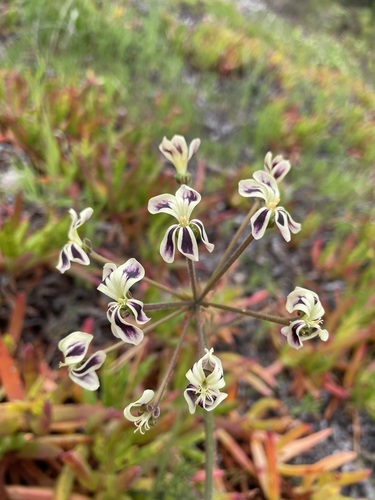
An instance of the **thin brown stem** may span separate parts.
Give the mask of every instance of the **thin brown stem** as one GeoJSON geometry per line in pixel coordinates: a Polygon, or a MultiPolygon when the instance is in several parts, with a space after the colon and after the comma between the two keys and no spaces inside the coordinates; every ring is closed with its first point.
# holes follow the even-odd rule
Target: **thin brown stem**
{"type": "Polygon", "coordinates": [[[235,234],[229,244],[226,250],[222,256],[213,272],[213,277],[219,271],[223,264],[230,255],[238,240],[241,235],[248,225],[251,218],[259,207],[260,203],[258,200],[253,205],[248,213],[237,230],[235,234]]]}
{"type": "Polygon", "coordinates": [[[187,265],[192,291],[194,301],[198,300],[197,299],[197,286],[195,270],[194,264],[190,259],[186,258],[187,265]]]}
{"type": "Polygon", "coordinates": [[[294,317],[290,318],[285,318],[264,313],[262,313],[246,309],[242,309],[226,305],[203,301],[201,304],[206,307],[213,307],[219,309],[228,311],[252,317],[258,319],[264,320],[275,323],[288,326],[291,322],[298,318],[294,317]]]}
{"type": "Polygon", "coordinates": [[[177,359],[178,354],[183,344],[184,339],[187,332],[188,328],[191,318],[191,311],[186,317],[182,329],[181,335],[179,339],[178,343],[174,351],[171,359],[169,363],[166,371],[163,377],[162,383],[158,389],[153,402],[153,406],[156,407],[158,406],[165,389],[167,386],[170,378],[177,359]]]}
{"type": "Polygon", "coordinates": [[[145,311],[158,310],[166,309],[171,308],[179,308],[183,306],[187,306],[192,304],[192,302],[190,301],[179,301],[177,302],[170,302],[150,303],[144,304],[143,308],[145,311]]]}
{"type": "Polygon", "coordinates": [[[198,302],[201,302],[207,294],[215,285],[219,280],[243,252],[252,241],[253,237],[251,233],[237,249],[223,266],[216,274],[212,275],[206,286],[201,294],[198,299],[198,302]]]}

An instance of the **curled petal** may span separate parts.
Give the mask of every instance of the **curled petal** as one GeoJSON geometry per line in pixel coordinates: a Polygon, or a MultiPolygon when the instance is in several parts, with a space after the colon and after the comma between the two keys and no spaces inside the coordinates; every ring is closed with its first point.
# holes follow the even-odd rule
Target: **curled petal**
{"type": "Polygon", "coordinates": [[[307,315],[309,319],[314,321],[318,320],[323,316],[325,311],[320,302],[318,295],[314,292],[310,290],[298,286],[287,296],[286,308],[289,313],[296,311],[301,311],[307,315]]]}
{"type": "Polygon", "coordinates": [[[201,141],[199,138],[194,138],[189,147],[188,161],[189,160],[190,160],[194,154],[198,151],[199,147],[200,147],[201,141]]]}
{"type": "Polygon", "coordinates": [[[189,412],[192,414],[195,414],[197,402],[199,395],[193,385],[189,385],[185,391],[184,392],[184,397],[188,405],[189,412]]]}
{"type": "Polygon", "coordinates": [[[145,390],[141,398],[135,402],[127,406],[124,410],[124,417],[135,424],[136,428],[135,433],[139,430],[142,435],[151,428],[149,427],[154,424],[155,420],[159,415],[160,411],[159,407],[154,407],[150,403],[154,396],[154,391],[150,390],[145,390]],[[139,408],[137,416],[133,415],[131,411],[133,407],[139,408]]]}
{"type": "Polygon", "coordinates": [[[58,347],[62,352],[64,356],[65,360],[64,365],[73,365],[81,362],[84,358],[87,353],[89,345],[93,338],[93,335],[81,331],[77,331],[72,333],[63,339],[59,342],[58,347]]]}
{"type": "Polygon", "coordinates": [[[290,162],[284,159],[281,154],[272,159],[272,153],[268,152],[265,157],[264,162],[264,167],[266,171],[270,174],[279,182],[285,177],[290,170],[291,166],[290,162]]]}
{"type": "Polygon", "coordinates": [[[267,209],[266,207],[262,207],[252,216],[251,220],[252,232],[254,239],[258,240],[258,239],[262,238],[267,228],[272,214],[272,210],[267,209]]]}
{"type": "Polygon", "coordinates": [[[82,365],[76,368],[70,367],[69,371],[69,375],[72,380],[79,385],[88,390],[94,391],[99,388],[99,380],[97,374],[94,372],[101,367],[104,362],[106,358],[106,353],[103,351],[97,351],[82,365]]]}
{"type": "Polygon", "coordinates": [[[249,197],[263,198],[266,202],[267,198],[265,186],[263,186],[258,182],[252,179],[243,180],[239,181],[238,189],[240,196],[249,197]]]}
{"type": "Polygon", "coordinates": [[[78,235],[77,231],[78,227],[82,226],[93,214],[93,210],[90,206],[80,212],[79,217],[75,210],[71,208],[69,211],[72,220],[68,235],[68,239],[71,241],[76,241],[77,243],[81,243],[81,240],[78,235]]]}
{"type": "Polygon", "coordinates": [[[272,192],[272,193],[274,197],[279,199],[280,198],[280,194],[279,189],[275,180],[273,176],[266,172],[262,170],[261,170],[254,172],[253,176],[255,180],[264,185],[267,186],[267,190],[272,192]]]}
{"type": "Polygon", "coordinates": [[[62,274],[69,270],[71,266],[70,262],[69,257],[66,251],[66,247],[69,245],[65,245],[63,249],[61,251],[59,257],[58,263],[56,267],[62,274]]]}
{"type": "Polygon", "coordinates": [[[113,272],[117,269],[117,265],[113,263],[107,263],[103,266],[102,281],[103,281],[113,272]]]}
{"type": "Polygon", "coordinates": [[[184,184],[179,187],[176,193],[176,199],[179,206],[179,216],[184,215],[189,219],[192,212],[194,208],[198,205],[201,200],[201,195],[195,190],[184,184]]]}
{"type": "Polygon", "coordinates": [[[202,362],[202,367],[205,369],[209,368],[209,369],[213,370],[217,365],[223,374],[223,370],[221,361],[218,357],[213,354],[214,350],[212,347],[209,351],[206,347],[205,349],[205,353],[207,353],[201,358],[202,362]]]}
{"type": "Polygon", "coordinates": [[[97,374],[93,371],[93,372],[84,373],[83,375],[79,376],[76,375],[72,369],[70,372],[69,370],[69,375],[72,381],[79,385],[83,388],[87,390],[94,391],[98,389],[100,385],[99,379],[97,374]]]}
{"type": "Polygon", "coordinates": [[[283,210],[277,209],[275,215],[275,220],[276,224],[280,231],[284,239],[288,242],[291,240],[291,236],[290,232],[287,218],[286,214],[283,210]]]}
{"type": "Polygon", "coordinates": [[[80,377],[86,374],[97,370],[101,367],[104,362],[106,358],[106,353],[101,350],[92,355],[80,366],[71,370],[76,376],[80,377]]]}
{"type": "Polygon", "coordinates": [[[177,219],[179,216],[177,202],[175,196],[170,194],[159,195],[154,197],[149,200],[148,205],[148,210],[151,214],[162,213],[166,213],[171,215],[177,219]]]}
{"type": "Polygon", "coordinates": [[[90,261],[88,256],[84,250],[76,243],[72,243],[67,245],[66,246],[66,252],[70,261],[78,263],[82,265],[89,265],[90,261]]]}
{"type": "Polygon", "coordinates": [[[306,326],[305,322],[297,320],[293,322],[288,326],[281,328],[281,333],[287,337],[287,341],[290,346],[298,350],[303,346],[302,340],[300,338],[300,333],[302,329],[306,326]]]}
{"type": "Polygon", "coordinates": [[[174,262],[175,254],[175,234],[179,227],[176,223],[170,227],[166,232],[160,246],[160,252],[161,256],[165,262],[170,263],[174,262]]]}
{"type": "MultiPolygon", "coordinates": [[[[297,234],[301,229],[301,224],[294,221],[290,215],[286,210],[285,213],[287,218],[288,224],[290,230],[293,234],[297,234]]],[[[280,208],[282,208],[281,206],[280,208]]]]}
{"type": "Polygon", "coordinates": [[[147,322],[151,319],[144,313],[143,306],[143,302],[140,301],[135,299],[129,299],[126,304],[129,309],[131,310],[134,315],[135,319],[139,324],[143,324],[147,322]]]}
{"type": "Polygon", "coordinates": [[[121,315],[121,306],[113,306],[108,309],[107,313],[107,317],[110,322],[111,326],[111,330],[114,336],[122,340],[127,343],[138,345],[142,341],[144,336],[143,331],[139,328],[125,321],[121,315]]]}
{"type": "Polygon", "coordinates": [[[71,266],[70,262],[74,262],[78,263],[82,265],[90,265],[90,260],[86,252],[82,249],[78,243],[70,242],[64,246],[59,256],[59,260],[56,268],[62,273],[68,270],[71,266]]]}
{"type": "Polygon", "coordinates": [[[191,228],[187,226],[179,227],[177,238],[177,247],[180,252],[185,256],[191,260],[195,261],[199,261],[198,245],[194,234],[191,228]]]}
{"type": "Polygon", "coordinates": [[[130,421],[134,422],[138,420],[139,416],[136,416],[132,415],[131,411],[133,407],[138,407],[149,404],[150,403],[154,396],[154,391],[149,389],[146,389],[138,400],[128,405],[124,410],[124,416],[130,421]]]}
{"type": "Polygon", "coordinates": [[[209,252],[212,252],[214,249],[214,244],[210,243],[208,240],[207,234],[204,227],[203,223],[200,220],[196,219],[191,219],[191,224],[195,225],[198,229],[200,234],[201,240],[209,252]]]}
{"type": "Polygon", "coordinates": [[[321,329],[319,328],[320,331],[318,333],[319,336],[322,341],[327,341],[329,337],[329,334],[327,330],[323,329],[321,329]]]}

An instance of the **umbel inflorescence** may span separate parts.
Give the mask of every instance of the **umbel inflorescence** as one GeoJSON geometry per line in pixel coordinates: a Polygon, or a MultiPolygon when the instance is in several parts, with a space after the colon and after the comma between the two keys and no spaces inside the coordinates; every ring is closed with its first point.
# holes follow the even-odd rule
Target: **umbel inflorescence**
{"type": "MultiPolygon", "coordinates": [[[[144,325],[150,321],[145,311],[174,307],[185,317],[179,341],[164,379],[157,391],[146,389],[137,401],[130,403],[124,410],[124,417],[135,424],[136,430],[144,433],[154,424],[160,413],[159,403],[165,390],[179,352],[186,341],[186,333],[193,323],[196,330],[198,342],[197,360],[186,375],[188,382],[184,395],[190,413],[195,413],[197,406],[209,412],[218,406],[228,395],[221,391],[225,386],[223,366],[212,347],[208,346],[200,317],[201,306],[223,309],[229,306],[206,301],[207,294],[213,295],[217,283],[250,243],[263,237],[268,229],[276,227],[287,242],[301,230],[301,226],[280,203],[281,198],[279,185],[291,168],[290,162],[279,155],[273,158],[271,153],[265,154],[264,169],[256,171],[252,178],[239,181],[239,195],[259,200],[251,207],[247,219],[250,224],[243,224],[231,241],[227,250],[203,288],[197,280],[194,264],[200,260],[199,243],[209,252],[213,252],[215,246],[209,241],[203,221],[192,217],[192,213],[202,199],[201,195],[189,185],[191,177],[188,171],[188,162],[199,149],[200,140],[195,138],[188,147],[184,137],[176,135],[170,140],[164,138],[158,149],[176,168],[176,180],[180,185],[175,194],[161,194],[150,199],[148,203],[148,211],[152,214],[167,213],[176,220],[167,228],[160,245],[160,255],[167,264],[172,263],[180,254],[187,262],[187,273],[191,287],[191,294],[182,296],[170,290],[180,300],[176,302],[152,304],[146,304],[132,296],[130,290],[134,284],[144,279],[166,291],[169,287],[145,278],[145,269],[137,259],[130,258],[120,265],[107,261],[93,250],[90,241],[79,238],[78,229],[92,216],[93,208],[85,208],[78,216],[74,209],[69,210],[72,221],[68,234],[68,241],[61,251],[57,268],[62,273],[68,270],[73,262],[88,266],[91,258],[104,264],[102,280],[97,289],[110,298],[107,311],[107,316],[113,335],[123,343],[138,345],[144,338],[144,325]],[[242,244],[238,245],[239,238],[245,231],[249,233],[242,244]]],[[[286,311],[296,315],[292,318],[265,316],[254,311],[231,308],[229,310],[282,324],[281,332],[291,347],[301,349],[306,340],[317,337],[326,342],[329,333],[321,327],[324,310],[316,293],[298,286],[286,298],[286,311]]],[[[85,389],[96,390],[100,386],[97,371],[105,361],[107,350],[100,350],[86,357],[93,335],[78,331],[70,334],[58,343],[65,359],[59,366],[67,366],[70,378],[85,389]]]]}

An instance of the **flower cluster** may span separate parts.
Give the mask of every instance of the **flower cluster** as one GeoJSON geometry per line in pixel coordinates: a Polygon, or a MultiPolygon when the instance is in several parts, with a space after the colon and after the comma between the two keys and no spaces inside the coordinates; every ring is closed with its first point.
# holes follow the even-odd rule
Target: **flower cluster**
{"type": "Polygon", "coordinates": [[[90,265],[90,260],[84,248],[84,244],[78,234],[77,229],[81,226],[92,216],[93,209],[89,207],[80,212],[79,217],[74,209],[70,209],[69,212],[72,220],[68,234],[68,243],[63,248],[59,256],[59,260],[56,268],[62,273],[71,268],[71,262],[76,262],[83,265],[90,265]]]}
{"type": "Polygon", "coordinates": [[[213,251],[214,245],[209,242],[203,223],[197,219],[190,219],[193,210],[201,200],[201,195],[193,189],[183,184],[177,191],[175,195],[167,194],[155,196],[149,200],[148,209],[151,214],[162,213],[168,213],[177,219],[178,224],[174,224],[168,228],[161,243],[160,249],[160,253],[165,262],[170,263],[174,261],[176,247],[186,257],[194,261],[198,261],[199,257],[197,239],[197,234],[209,252],[213,251]]]}
{"type": "Polygon", "coordinates": [[[87,390],[94,391],[99,388],[99,380],[96,372],[102,365],[106,358],[105,352],[100,350],[92,355],[81,365],[87,353],[89,345],[93,338],[91,334],[79,331],[75,331],[59,342],[58,347],[62,352],[65,358],[64,362],[60,363],[60,366],[68,366],[69,377],[76,383],[87,390]]]}
{"type": "MultiPolygon", "coordinates": [[[[201,202],[201,194],[187,185],[191,175],[187,171],[189,161],[199,148],[201,139],[194,139],[188,147],[184,137],[176,135],[169,141],[165,136],[158,148],[168,160],[174,164],[177,172],[176,179],[181,184],[175,195],[165,194],[155,196],[148,201],[148,210],[151,214],[166,213],[174,217],[177,222],[171,225],[166,231],[160,245],[160,254],[166,263],[174,262],[176,250],[192,261],[199,261],[198,243],[202,242],[209,252],[213,251],[214,245],[210,243],[202,220],[191,218],[194,208],[201,202]]],[[[146,270],[134,257],[122,264],[106,263],[103,268],[102,277],[98,290],[110,298],[107,313],[113,335],[124,342],[137,345],[143,340],[144,332],[136,325],[143,325],[151,319],[145,314],[143,302],[134,298],[130,291],[132,286],[144,278],[146,270]]],[[[292,165],[280,155],[273,157],[269,151],[264,158],[264,170],[255,171],[252,179],[241,180],[238,187],[240,196],[263,199],[264,205],[253,214],[250,220],[253,238],[257,240],[263,236],[268,227],[277,226],[286,241],[290,241],[291,235],[299,232],[301,227],[280,204],[280,194],[278,183],[287,175],[292,165]]],[[[190,414],[194,414],[198,405],[208,412],[213,410],[229,395],[221,391],[225,385],[222,363],[212,349],[205,348],[205,354],[185,373],[189,383],[184,393],[190,414]]],[[[329,333],[321,327],[324,310],[316,293],[298,286],[288,295],[286,306],[288,313],[296,312],[298,316],[280,331],[295,350],[301,348],[305,340],[318,336],[326,342],[329,333]]],[[[93,391],[99,388],[98,370],[106,359],[106,351],[98,351],[85,360],[93,335],[79,331],[71,333],[57,345],[65,357],[60,366],[68,366],[69,377],[83,388],[93,391]]],[[[90,244],[82,241],[77,230],[92,216],[93,208],[86,208],[78,214],[71,208],[69,212],[72,220],[68,234],[68,241],[60,253],[57,269],[62,273],[69,269],[73,261],[87,266],[90,262],[89,256],[98,259],[98,255],[91,251],[90,244]]],[[[136,430],[143,434],[148,431],[160,414],[159,402],[168,380],[169,372],[155,397],[154,390],[146,389],[138,400],[128,405],[124,410],[124,417],[135,424],[136,430]]],[[[239,255],[229,249],[222,259],[225,263],[213,277],[219,279],[239,255]]],[[[201,296],[189,304],[194,307],[204,304],[202,297],[207,293],[205,289],[201,296]]],[[[160,304],[154,304],[148,309],[160,308],[160,304]]],[[[184,333],[188,327],[190,317],[187,317],[184,333]]],[[[215,283],[211,281],[207,286],[207,290],[215,283]]],[[[188,261],[190,272],[192,264],[188,261]]],[[[181,346],[185,332],[181,337],[181,346]]],[[[234,238],[233,245],[238,241],[234,238]]]]}
{"type": "Polygon", "coordinates": [[[184,393],[185,400],[186,400],[191,414],[195,413],[197,404],[207,411],[212,410],[229,395],[220,391],[225,385],[222,364],[219,358],[213,354],[213,348],[209,349],[205,349],[206,354],[197,362],[193,366],[187,373],[186,376],[190,383],[184,393]]]}
{"type": "Polygon", "coordinates": [[[289,313],[297,312],[300,317],[296,320],[292,321],[289,325],[281,329],[281,333],[287,337],[288,344],[295,349],[299,349],[303,346],[303,342],[314,337],[319,336],[321,340],[326,341],[329,336],[328,331],[321,328],[322,318],[325,312],[316,293],[307,289],[298,286],[287,296],[286,308],[289,313]]]}
{"type": "Polygon", "coordinates": [[[141,342],[144,336],[143,331],[136,326],[128,322],[125,318],[131,314],[135,319],[138,324],[144,324],[151,319],[143,312],[143,303],[139,300],[132,298],[129,291],[133,284],[141,280],[145,276],[145,271],[143,267],[136,259],[132,258],[118,267],[112,263],[105,264],[103,270],[102,283],[98,286],[98,290],[114,300],[108,304],[107,317],[111,325],[111,330],[114,336],[121,339],[125,342],[137,345],[141,342]]]}

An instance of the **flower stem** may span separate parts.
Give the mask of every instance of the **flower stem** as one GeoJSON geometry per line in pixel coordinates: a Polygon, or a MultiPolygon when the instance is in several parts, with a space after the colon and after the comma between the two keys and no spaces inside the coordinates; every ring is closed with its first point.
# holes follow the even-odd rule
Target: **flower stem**
{"type": "Polygon", "coordinates": [[[197,297],[197,286],[195,270],[194,264],[190,259],[186,258],[187,265],[188,271],[189,276],[194,300],[196,303],[197,297]]]}
{"type": "MultiPolygon", "coordinates": [[[[151,279],[146,277],[143,277],[143,281],[147,283],[171,294],[171,295],[181,299],[181,300],[185,300],[189,298],[186,294],[178,292],[175,290],[169,287],[151,279]]],[[[100,264],[105,264],[111,261],[108,259],[103,256],[92,250],[91,249],[90,256],[100,264]]]]}
{"type": "Polygon", "coordinates": [[[204,496],[204,500],[213,500],[213,476],[215,456],[214,428],[214,418],[213,411],[205,411],[204,417],[205,427],[205,479],[204,496]]]}
{"type": "Polygon", "coordinates": [[[218,271],[226,260],[230,255],[233,249],[239,238],[248,225],[251,218],[258,208],[261,202],[256,201],[253,205],[248,213],[237,230],[235,234],[229,244],[229,245],[219,261],[216,267],[213,272],[213,277],[218,271]]]}
{"type": "Polygon", "coordinates": [[[206,286],[201,294],[198,299],[199,302],[201,302],[207,294],[215,285],[219,280],[231,266],[234,262],[243,252],[252,241],[254,237],[250,233],[247,238],[243,242],[232,255],[218,272],[212,275],[206,286]]]}
{"type": "Polygon", "coordinates": [[[242,309],[230,306],[203,301],[201,306],[212,307],[228,311],[259,319],[264,320],[275,323],[288,326],[291,322],[297,318],[285,318],[264,313],[262,313],[246,309],[242,309]]]}
{"type": "Polygon", "coordinates": [[[190,301],[179,301],[177,302],[170,302],[150,303],[144,304],[143,309],[146,311],[155,310],[159,310],[171,308],[179,308],[183,306],[187,306],[192,304],[192,302],[190,301]]]}
{"type": "Polygon", "coordinates": [[[163,378],[162,382],[156,393],[153,403],[154,407],[158,406],[161,398],[168,383],[174,367],[177,359],[178,354],[182,346],[191,318],[191,311],[186,317],[182,328],[182,332],[178,342],[163,378]]]}

